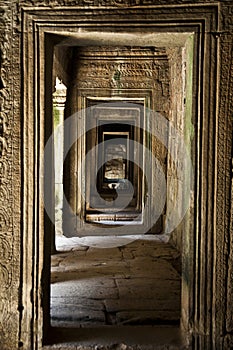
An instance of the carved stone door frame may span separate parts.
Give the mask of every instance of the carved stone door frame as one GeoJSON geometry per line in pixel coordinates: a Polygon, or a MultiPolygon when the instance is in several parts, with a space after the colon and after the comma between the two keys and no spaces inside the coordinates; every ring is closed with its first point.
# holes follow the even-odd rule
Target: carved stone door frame
{"type": "MultiPolygon", "coordinates": [[[[40,174],[43,167],[43,148],[52,131],[52,64],[53,46],[65,38],[69,38],[71,45],[85,44],[85,40],[95,40],[100,35],[99,31],[119,34],[119,38],[126,33],[133,35],[138,33],[153,34],[153,43],[184,45],[186,36],[182,33],[195,33],[194,55],[195,59],[194,93],[193,100],[193,121],[195,125],[195,133],[193,157],[195,175],[194,194],[194,208],[183,244],[182,285],[182,325],[188,338],[202,349],[210,349],[213,341],[218,349],[222,349],[222,341],[219,336],[223,331],[223,314],[219,314],[218,306],[221,301],[223,291],[218,289],[221,279],[225,277],[217,264],[221,259],[221,252],[217,248],[218,240],[221,228],[217,221],[216,203],[214,199],[218,190],[217,185],[216,150],[218,125],[217,114],[217,57],[218,48],[217,37],[213,35],[218,29],[218,4],[202,6],[190,5],[186,7],[181,5],[169,6],[136,6],[131,8],[97,7],[59,7],[55,8],[37,7],[26,7],[22,9],[23,31],[22,49],[23,89],[22,115],[23,119],[23,138],[22,142],[23,154],[23,209],[22,235],[23,239],[22,272],[22,308],[20,318],[20,335],[24,350],[42,349],[49,330],[49,304],[50,248],[52,225],[44,212],[43,201],[40,195],[43,185],[40,174]],[[77,28],[83,34],[78,36],[77,28]],[[216,266],[218,275],[214,272],[216,266]]],[[[52,165],[46,172],[53,173],[52,165]]],[[[53,181],[51,177],[50,188],[53,189],[53,181]]],[[[53,203],[53,191],[51,190],[51,203],[53,203]]],[[[218,199],[218,204],[222,209],[223,205],[218,199]]]]}

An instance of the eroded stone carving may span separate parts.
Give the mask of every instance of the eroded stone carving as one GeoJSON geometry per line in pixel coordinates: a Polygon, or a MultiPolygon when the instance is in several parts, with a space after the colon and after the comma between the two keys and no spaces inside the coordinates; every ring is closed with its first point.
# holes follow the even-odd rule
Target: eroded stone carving
{"type": "MultiPolygon", "coordinates": [[[[35,5],[37,4],[41,6],[52,6],[52,7],[60,5],[61,6],[81,6],[90,7],[95,6],[112,7],[126,7],[147,6],[156,5],[167,4],[167,0],[20,0],[20,5],[35,5]]],[[[190,3],[190,0],[170,0],[169,3],[174,4],[179,4],[190,3]]],[[[202,3],[204,0],[195,0],[191,3],[202,3]]],[[[205,0],[205,2],[210,3],[217,2],[217,0],[205,0]]],[[[227,2],[230,0],[221,0],[227,2]]]]}
{"type": "Polygon", "coordinates": [[[0,301],[0,346],[3,350],[15,348],[18,329],[18,313],[17,309],[18,303],[18,290],[19,283],[18,279],[19,273],[19,250],[16,254],[16,250],[19,245],[19,203],[20,184],[19,181],[19,139],[17,135],[20,127],[18,123],[19,119],[19,101],[13,100],[19,97],[20,77],[18,67],[16,63],[19,59],[18,34],[14,33],[13,26],[16,27],[16,22],[14,22],[13,12],[16,8],[16,1],[7,2],[0,0],[0,9],[1,14],[0,21],[0,66],[1,70],[0,93],[0,301]],[[15,282],[12,284],[13,276],[15,282]]]}
{"type": "MultiPolygon", "coordinates": [[[[14,29],[17,25],[16,21],[21,15],[21,7],[41,6],[49,6],[53,7],[67,5],[81,6],[85,7],[96,6],[132,7],[140,5],[175,4],[194,4],[203,3],[203,0],[190,1],[182,0],[128,0],[124,1],[102,0],[14,0],[8,1],[0,0],[0,45],[3,57],[1,74],[6,85],[0,93],[1,112],[5,116],[0,118],[0,135],[3,139],[1,147],[5,146],[0,158],[0,186],[8,191],[3,190],[4,201],[0,197],[0,253],[4,250],[4,254],[0,254],[1,273],[3,280],[3,285],[0,284],[0,342],[1,350],[15,350],[18,346],[17,342],[18,316],[17,306],[18,296],[18,277],[20,268],[19,261],[19,232],[20,228],[19,203],[19,154],[20,150],[19,133],[20,123],[18,106],[20,102],[19,90],[20,78],[18,63],[20,55],[18,34],[13,36],[14,29]],[[10,285],[9,281],[12,271],[14,272],[14,283],[10,285]],[[13,119],[13,101],[15,110],[13,119]],[[13,226],[12,220],[14,220],[14,233],[12,228],[13,226]],[[12,195],[12,185],[15,189],[12,195]],[[15,173],[14,178],[11,172],[15,173]],[[13,213],[13,208],[17,209],[13,213]]],[[[232,56],[232,40],[230,35],[223,40],[220,50],[222,60],[220,86],[220,96],[217,100],[220,104],[218,146],[218,160],[217,167],[221,170],[217,174],[217,237],[216,265],[215,273],[217,277],[216,300],[217,317],[214,318],[219,320],[218,331],[221,327],[221,320],[225,314],[224,306],[226,293],[228,288],[227,325],[227,331],[232,332],[232,284],[232,270],[225,267],[232,265],[232,244],[229,247],[229,232],[229,219],[230,191],[226,192],[229,188],[230,178],[230,169],[226,167],[226,163],[230,164],[229,160],[231,149],[231,126],[229,122],[232,112],[232,97],[229,93],[233,83],[229,83],[229,77],[232,72],[232,64],[230,60],[232,56]],[[227,262],[230,249],[231,256],[227,262]],[[225,282],[228,274],[228,284],[225,282]]],[[[232,7],[225,6],[223,11],[220,7],[220,15],[222,14],[223,29],[227,31],[232,30],[232,7]]],[[[232,347],[232,335],[228,334],[225,338],[225,349],[232,347]]],[[[190,6],[181,10],[185,13],[192,12],[194,8],[190,6]]],[[[199,12],[204,15],[206,7],[199,7],[199,12]]],[[[133,88],[139,87],[133,80],[129,85],[133,88]]],[[[218,3],[218,0],[206,0],[205,3],[218,3]]],[[[231,3],[227,0],[223,0],[219,3],[231,3]]],[[[153,17],[148,14],[148,19],[153,17]]],[[[166,8],[160,11],[167,11],[166,8]]]]}
{"type": "MultiPolygon", "coordinates": [[[[230,199],[231,173],[229,160],[226,167],[223,166],[224,159],[230,159],[232,150],[232,140],[230,136],[232,132],[232,119],[233,97],[230,91],[233,91],[233,63],[232,52],[233,40],[231,34],[221,33],[219,39],[221,56],[220,81],[219,115],[218,124],[218,150],[217,165],[218,169],[217,176],[218,190],[216,202],[216,207],[217,233],[216,239],[218,243],[216,246],[216,255],[217,259],[214,274],[216,278],[216,284],[218,292],[215,296],[216,314],[216,326],[222,328],[225,323],[227,332],[231,333],[233,329],[233,316],[232,312],[233,294],[233,275],[232,270],[233,256],[232,227],[228,227],[231,220],[229,215],[230,211],[230,199]],[[224,237],[223,232],[228,232],[224,237]],[[220,204],[225,202],[224,207],[220,204]],[[227,299],[226,293],[227,289],[227,299]]],[[[229,20],[227,6],[222,14],[224,19],[224,26],[229,29],[229,25],[232,21],[232,15],[229,20]]],[[[224,349],[233,342],[232,335],[228,334],[225,337],[225,342],[224,349]]]]}
{"type": "MultiPolygon", "coordinates": [[[[224,139],[228,146],[225,150],[221,147],[219,150],[219,163],[222,155],[222,157],[226,156],[226,151],[229,158],[231,154],[232,142],[229,137],[227,139],[227,130],[233,131],[232,110],[233,112],[233,96],[231,92],[233,91],[233,57],[232,55],[233,39],[231,35],[224,35],[221,42],[222,70],[222,74],[220,86],[221,86],[221,93],[220,112],[222,113],[222,117],[220,121],[222,133],[219,135],[220,139],[224,139]],[[227,81],[227,85],[223,86],[223,81],[227,81]]],[[[233,315],[232,311],[233,297],[233,238],[232,234],[233,226],[232,228],[233,210],[233,205],[231,200],[231,215],[229,218],[231,224],[228,237],[225,243],[225,248],[222,252],[218,246],[219,256],[223,259],[218,263],[223,263],[224,267],[224,272],[227,273],[227,303],[226,326],[227,332],[232,333],[233,331],[233,315]],[[228,256],[228,262],[224,258],[228,256]]],[[[221,186],[230,186],[230,180],[231,182],[231,191],[224,191],[222,195],[226,195],[229,200],[233,198],[233,173],[232,164],[229,163],[229,166],[227,170],[226,178],[224,178],[219,175],[218,181],[221,186]]],[[[224,222],[221,223],[228,227],[228,218],[226,215],[224,222]]],[[[221,273],[219,270],[218,278],[219,278],[218,282],[220,286],[220,279],[221,273]]],[[[224,293],[224,288],[222,287],[220,291],[224,293]]],[[[217,213],[220,215],[219,208],[217,213]]],[[[225,212],[228,212],[229,206],[227,211],[225,208],[225,212]]],[[[231,338],[228,335],[228,340],[231,338]]],[[[233,344],[233,339],[230,340],[233,344]]],[[[231,10],[229,14],[233,13],[231,10]]],[[[231,21],[233,25],[232,18],[231,21]]]]}
{"type": "Polygon", "coordinates": [[[224,4],[222,7],[221,17],[223,28],[223,30],[228,31],[229,31],[233,32],[233,5],[231,4],[230,4],[226,6],[224,4]]]}
{"type": "Polygon", "coordinates": [[[149,49],[141,48],[141,51],[137,48],[116,48],[111,52],[107,47],[102,47],[98,50],[89,48],[85,51],[81,50],[81,54],[78,54],[77,59],[79,59],[80,67],[77,76],[77,84],[78,88],[127,89],[152,89],[158,92],[159,97],[156,101],[157,105],[161,102],[161,98],[165,96],[166,102],[164,99],[162,109],[158,109],[156,110],[167,111],[169,95],[169,86],[168,82],[169,78],[169,69],[164,49],[149,49]],[[118,57],[119,51],[122,58],[118,57]],[[108,56],[108,60],[103,58],[108,56]],[[93,58],[97,55],[97,59],[93,58]]]}

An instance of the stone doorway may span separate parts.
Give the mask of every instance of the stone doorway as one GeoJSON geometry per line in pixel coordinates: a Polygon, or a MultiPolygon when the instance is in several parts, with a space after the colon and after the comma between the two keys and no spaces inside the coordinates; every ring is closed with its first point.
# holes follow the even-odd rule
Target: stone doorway
{"type": "MultiPolygon", "coordinates": [[[[180,139],[189,153],[193,134],[191,119],[192,65],[191,57],[188,64],[190,68],[186,72],[187,56],[192,50],[192,39],[185,48],[104,46],[82,47],[73,47],[67,51],[63,47],[57,46],[54,52],[54,77],[59,76],[63,81],[69,79],[69,91],[64,110],[65,128],[65,145],[72,137],[74,144],[64,156],[64,200],[62,224],[64,234],[68,237],[86,235],[104,234],[99,229],[100,224],[118,225],[132,222],[123,233],[127,234],[146,233],[165,234],[165,226],[177,216],[176,222],[180,223],[188,207],[181,195],[181,187],[190,187],[191,169],[185,176],[182,170],[180,175],[175,168],[179,166],[179,157],[183,150],[180,144],[180,139]],[[112,169],[114,163],[121,167],[121,174],[114,178],[112,169]],[[120,155],[116,153],[116,147],[124,147],[124,152],[120,155]],[[73,68],[64,74],[65,64],[73,68]],[[174,205],[180,207],[174,215],[174,205]],[[132,198],[126,203],[131,194],[132,198]],[[184,203],[178,205],[179,200],[184,203]]],[[[112,234],[120,234],[120,232],[111,230],[112,234]]],[[[178,224],[174,224],[172,229],[176,229],[178,224]]]]}
{"type": "MultiPolygon", "coordinates": [[[[139,170],[131,164],[120,164],[125,173],[119,179],[113,176],[105,176],[106,168],[112,167],[108,160],[102,161],[103,168],[93,174],[86,170],[99,161],[95,155],[88,160],[79,179],[71,175],[81,169],[78,163],[85,159],[86,154],[103,140],[112,141],[115,147],[118,139],[127,147],[127,137],[147,146],[159,161],[165,174],[166,182],[172,186],[174,163],[172,163],[166,147],[172,139],[164,144],[153,136],[153,123],[146,121],[144,114],[149,107],[162,114],[165,119],[173,122],[185,138],[191,144],[190,133],[186,128],[190,115],[191,104],[189,105],[190,91],[185,90],[192,85],[192,68],[186,73],[188,44],[185,49],[176,48],[118,47],[85,46],[72,48],[72,53],[68,52],[64,55],[64,47],[56,47],[54,53],[54,77],[67,81],[64,71],[65,61],[67,66],[78,67],[68,74],[75,78],[70,81],[64,111],[64,118],[69,118],[70,114],[90,108],[90,114],[82,113],[77,124],[81,130],[91,120],[89,128],[84,140],[79,140],[71,150],[64,164],[64,186],[68,201],[72,208],[83,220],[70,228],[71,219],[66,214],[63,224],[64,235],[74,239],[56,236],[56,247],[59,253],[52,257],[52,275],[51,314],[52,326],[56,328],[137,325],[174,325],[179,328],[181,313],[181,266],[182,238],[185,222],[173,230],[171,236],[164,235],[164,224],[167,214],[172,211],[171,202],[167,201],[156,221],[148,223],[150,230],[146,236],[132,236],[128,239],[137,241],[128,245],[122,244],[111,249],[111,240],[107,242],[108,248],[102,248],[107,243],[101,235],[106,236],[104,226],[107,222],[114,226],[124,223],[126,236],[128,232],[127,222],[140,214],[145,206],[143,177],[139,170]],[[121,184],[123,179],[131,180],[134,186],[134,195],[128,210],[121,211],[118,220],[109,206],[103,208],[91,194],[91,186],[95,184],[103,199],[107,200],[114,195],[114,190],[111,186],[121,184]],[[97,248],[92,244],[96,229],[95,224],[103,228],[97,237],[97,248]],[[84,203],[78,189],[84,184],[87,199],[84,203]],[[144,129],[147,122],[150,126],[152,136],[144,129]],[[135,105],[141,113],[133,114],[135,105]],[[74,238],[79,235],[90,238],[74,238]],[[95,208],[102,209],[101,215],[95,208]],[[133,120],[130,124],[130,112],[133,120]],[[124,107],[120,113],[123,103],[124,107]]],[[[146,197],[151,199],[150,206],[155,212],[158,207],[158,200],[152,191],[146,197]]],[[[151,169],[149,181],[153,181],[154,164],[151,169]]],[[[109,228],[107,236],[115,236],[109,228]]],[[[166,141],[171,137],[167,128],[166,141]]],[[[146,164],[142,161],[142,174],[146,164]]],[[[148,211],[143,215],[148,221],[148,211]]],[[[176,199],[172,190],[173,200],[173,204],[176,199]]],[[[102,156],[106,150],[98,152],[102,156]]],[[[122,161],[126,160],[127,156],[122,156],[122,161]]],[[[77,127],[73,122],[71,128],[77,127]]]]}
{"type": "MultiPolygon", "coordinates": [[[[207,198],[204,190],[204,196],[199,196],[203,185],[202,180],[206,175],[212,185],[211,176],[203,159],[214,146],[214,140],[209,140],[208,131],[214,128],[213,118],[214,114],[211,105],[206,103],[202,118],[200,114],[202,97],[206,102],[214,99],[214,84],[208,92],[203,82],[209,75],[214,76],[215,68],[215,63],[205,61],[204,69],[202,62],[203,54],[208,46],[212,53],[216,48],[216,43],[210,40],[211,36],[205,31],[215,28],[211,21],[215,16],[215,8],[210,6],[205,9],[193,6],[190,13],[190,8],[166,9],[170,17],[177,20],[171,24],[160,8],[150,8],[153,23],[142,13],[145,9],[139,9],[146,23],[140,23],[140,35],[135,35],[127,22],[128,18],[131,14],[136,26],[138,18],[138,9],[118,10],[119,17],[115,17],[115,11],[108,9],[108,13],[115,21],[122,20],[124,28],[120,26],[112,27],[112,23],[105,21],[101,8],[93,10],[93,16],[106,24],[102,33],[108,44],[111,40],[123,46],[133,42],[142,47],[145,38],[155,40],[153,44],[161,42],[165,45],[172,42],[176,46],[184,48],[189,37],[194,44],[188,55],[191,63],[193,51],[195,55],[195,68],[193,98],[191,84],[185,90],[190,92],[189,98],[185,97],[188,102],[195,100],[194,104],[188,103],[189,117],[195,121],[194,148],[195,185],[194,194],[194,210],[189,214],[185,223],[185,232],[190,234],[184,235],[183,249],[182,288],[182,323],[186,330],[208,333],[209,326],[207,312],[212,305],[210,300],[204,295],[207,285],[214,285],[212,277],[207,275],[205,267],[207,263],[211,264],[214,255],[207,256],[207,250],[213,241],[208,233],[214,225],[214,219],[209,221],[205,218],[207,198]],[[147,37],[148,30],[152,32],[152,36],[147,37]],[[205,39],[205,46],[201,38],[201,34],[205,39]],[[206,21],[203,25],[203,15],[206,21]],[[106,34],[110,29],[110,35],[106,34]]],[[[66,39],[66,49],[75,46],[87,46],[95,40],[102,46],[101,35],[92,32],[93,27],[88,27],[87,33],[77,32],[75,26],[79,20],[82,25],[92,24],[98,32],[98,25],[94,23],[92,16],[86,16],[84,22],[80,15],[87,10],[69,8],[70,21],[65,23],[57,22],[57,15],[66,16],[62,11],[51,9],[49,19],[46,11],[35,9],[25,10],[24,25],[28,28],[29,32],[25,30],[23,40],[25,46],[24,53],[25,64],[30,74],[36,66],[36,75],[40,85],[33,86],[36,80],[24,80],[25,89],[31,97],[28,101],[25,94],[26,115],[25,125],[38,125],[41,133],[35,128],[36,138],[27,139],[23,149],[27,155],[31,144],[35,149],[35,153],[38,157],[33,169],[39,171],[43,149],[43,140],[47,141],[51,132],[51,123],[52,69],[51,64],[54,45],[66,39]],[[30,114],[34,106],[31,101],[38,107],[38,100],[41,104],[39,117],[40,123],[35,123],[38,119],[37,113],[30,114]],[[40,30],[35,37],[32,28],[40,30]],[[33,100],[32,90],[35,94],[37,100],[33,100]],[[36,45],[29,45],[36,38],[36,45]],[[43,20],[48,19],[49,25],[43,20]],[[32,55],[28,55],[28,49],[32,55]]],[[[25,229],[24,243],[27,248],[23,257],[23,264],[25,272],[22,276],[23,281],[22,286],[23,304],[27,305],[27,313],[22,312],[21,333],[27,347],[42,347],[41,339],[45,340],[49,330],[48,324],[49,296],[48,284],[49,278],[48,270],[50,251],[49,246],[51,239],[52,226],[44,212],[42,200],[38,199],[34,217],[39,219],[35,221],[36,233],[34,231],[34,221],[29,234],[25,229]],[[38,331],[32,339],[27,334],[27,326],[32,323],[38,331]],[[33,255],[35,264],[31,267],[26,265],[33,255]],[[27,238],[30,233],[33,238],[32,245],[27,238]],[[29,276],[38,276],[36,280],[31,280],[29,276]],[[28,303],[30,296],[34,296],[32,302],[28,303]],[[35,294],[30,294],[30,285],[35,294]]],[[[36,180],[30,183],[27,170],[24,169],[29,189],[38,189],[36,180]]],[[[48,188],[49,195],[54,196],[52,175],[51,184],[48,188]]],[[[181,236],[176,234],[172,237],[178,247],[181,236]]],[[[25,208],[33,207],[31,198],[27,198],[25,208]]],[[[188,136],[192,134],[192,123],[186,123],[189,131],[188,136]]],[[[209,185],[209,194],[217,190],[209,185]]],[[[47,167],[46,173],[53,174],[51,167],[47,167]]],[[[210,157],[208,167],[212,167],[214,163],[210,157]]],[[[197,338],[197,344],[203,344],[202,339],[197,338]]],[[[178,67],[175,63],[172,68],[175,72],[178,67]]],[[[208,201],[208,214],[212,207],[208,201]]]]}

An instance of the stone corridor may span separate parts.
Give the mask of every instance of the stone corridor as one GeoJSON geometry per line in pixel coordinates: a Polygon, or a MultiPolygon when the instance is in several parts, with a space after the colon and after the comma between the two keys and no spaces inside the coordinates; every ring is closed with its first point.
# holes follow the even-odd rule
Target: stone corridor
{"type": "Polygon", "coordinates": [[[57,247],[58,253],[52,256],[51,283],[51,323],[53,327],[87,327],[111,325],[154,325],[179,324],[180,314],[181,285],[180,272],[180,255],[170,244],[155,236],[145,235],[129,244],[120,247],[104,248],[97,248],[88,246],[88,242],[83,245],[61,237],[57,238],[57,247]]]}

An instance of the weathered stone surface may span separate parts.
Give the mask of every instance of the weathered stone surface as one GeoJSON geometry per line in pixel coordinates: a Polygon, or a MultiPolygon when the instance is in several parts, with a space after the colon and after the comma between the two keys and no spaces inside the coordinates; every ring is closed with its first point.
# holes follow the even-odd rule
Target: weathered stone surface
{"type": "Polygon", "coordinates": [[[119,293],[121,298],[129,297],[136,298],[136,299],[141,298],[150,299],[155,298],[159,299],[164,292],[167,298],[173,299],[176,295],[180,300],[180,283],[176,281],[172,280],[157,280],[155,279],[147,281],[146,279],[128,279],[126,280],[117,280],[118,287],[119,289],[119,293]]]}
{"type": "MultiPolygon", "coordinates": [[[[125,326],[123,327],[105,327],[87,328],[85,327],[70,331],[70,335],[72,335],[75,342],[69,346],[73,349],[79,348],[80,344],[82,344],[83,349],[102,350],[117,350],[121,349],[128,350],[162,350],[160,349],[180,350],[188,347],[184,346],[179,328],[174,326],[174,327],[165,326],[161,327],[151,326],[125,326]],[[109,344],[109,339],[113,340],[109,344]],[[90,334],[91,332],[91,338],[89,341],[90,334]]],[[[57,337],[57,344],[50,348],[56,348],[56,346],[62,349],[64,345],[68,347],[69,337],[65,336],[66,332],[61,329],[59,333],[56,331],[53,337],[57,337]]]]}
{"type": "Polygon", "coordinates": [[[168,298],[166,293],[158,298],[160,299],[155,298],[151,298],[147,299],[143,298],[138,299],[134,298],[127,298],[127,297],[120,299],[115,299],[113,300],[109,299],[104,301],[107,312],[114,313],[121,311],[130,311],[134,310],[137,314],[137,311],[160,310],[165,310],[165,312],[168,310],[174,310],[179,313],[180,306],[179,299],[179,294],[174,299],[174,294],[172,298],[168,298]]]}
{"type": "Polygon", "coordinates": [[[169,322],[171,323],[175,321],[178,323],[180,318],[180,314],[179,310],[161,310],[153,311],[149,310],[151,311],[135,311],[117,312],[116,315],[116,323],[120,325],[124,325],[129,324],[133,325],[137,324],[142,325],[146,325],[157,324],[165,322],[169,322]]]}
{"type": "MultiPolygon", "coordinates": [[[[126,260],[121,260],[117,258],[116,260],[112,259],[106,259],[102,258],[101,260],[98,255],[96,261],[93,255],[90,259],[88,254],[82,257],[76,257],[72,255],[70,259],[69,258],[58,260],[60,261],[53,260],[54,265],[52,268],[52,279],[57,278],[62,278],[61,275],[62,272],[67,271],[68,274],[71,273],[79,279],[82,278],[92,277],[111,276],[126,277],[129,273],[129,265],[126,260]]],[[[64,274],[64,279],[66,278],[64,274]]]]}
{"type": "MultiPolygon", "coordinates": [[[[191,310],[188,319],[197,332],[216,335],[212,344],[219,349],[232,348],[232,334],[225,334],[225,344],[222,337],[226,329],[226,314],[228,331],[232,331],[232,274],[229,268],[232,257],[232,247],[229,243],[231,232],[229,228],[230,216],[230,184],[232,180],[232,171],[230,167],[232,155],[232,78],[232,20],[232,0],[206,1],[203,7],[203,0],[190,1],[182,0],[134,1],[98,0],[36,0],[10,1],[0,0],[1,13],[0,25],[1,47],[1,78],[4,84],[1,91],[0,148],[1,198],[0,204],[1,240],[1,280],[0,287],[1,301],[0,344],[1,350],[15,350],[18,346],[28,349],[41,348],[42,331],[41,306],[41,291],[45,299],[48,286],[44,289],[44,269],[49,267],[48,260],[43,260],[46,255],[44,251],[42,213],[39,219],[36,214],[40,211],[38,203],[39,169],[37,158],[42,153],[40,147],[44,144],[43,135],[43,111],[45,107],[42,102],[37,103],[36,90],[41,90],[44,97],[42,77],[44,76],[43,67],[37,68],[34,64],[37,60],[42,64],[43,59],[39,56],[37,37],[38,22],[42,30],[44,23],[52,28],[56,26],[59,17],[62,31],[62,16],[68,11],[61,6],[66,5],[72,13],[72,6],[79,6],[85,23],[96,28],[95,15],[109,5],[114,6],[111,19],[112,30],[119,30],[119,23],[115,23],[119,16],[125,25],[130,21],[140,21],[143,31],[151,22],[160,21],[162,14],[163,24],[168,22],[185,25],[191,31],[190,20],[197,23],[205,45],[198,47],[201,57],[195,52],[198,63],[195,85],[202,85],[193,94],[194,103],[201,112],[195,121],[194,159],[201,162],[195,165],[194,198],[196,205],[193,223],[195,227],[185,232],[192,237],[187,243],[187,250],[184,258],[188,261],[183,272],[183,278],[187,286],[187,309],[191,310]],[[158,4],[163,4],[155,13],[152,8],[158,4]],[[38,294],[38,282],[43,284],[38,294]],[[94,10],[88,7],[93,5],[98,7],[94,10]],[[31,329],[39,330],[32,335],[31,329]],[[57,20],[52,25],[53,17],[57,20]],[[205,23],[204,32],[201,24],[205,23]]],[[[95,349],[96,345],[91,346],[54,345],[58,349],[95,349]]],[[[111,8],[101,13],[101,21],[108,19],[111,8]]],[[[115,346],[96,346],[100,349],[115,349],[115,346]]],[[[196,345],[200,347],[203,343],[200,337],[196,345]]],[[[162,349],[173,348],[167,345],[158,347],[162,349]]]]}
{"type": "Polygon", "coordinates": [[[116,288],[112,279],[101,279],[100,281],[97,279],[85,279],[87,280],[82,279],[79,283],[73,280],[64,282],[55,283],[51,285],[51,294],[52,298],[55,297],[77,296],[81,298],[90,298],[99,299],[118,298],[118,292],[116,288]]]}
{"type": "Polygon", "coordinates": [[[139,240],[133,243],[133,249],[130,245],[116,249],[106,249],[90,248],[85,252],[85,256],[80,256],[71,251],[62,258],[63,253],[53,260],[51,295],[52,318],[54,323],[65,327],[77,325],[84,326],[101,323],[114,325],[133,324],[150,324],[180,320],[180,290],[181,286],[180,276],[171,265],[172,256],[177,254],[174,248],[168,243],[161,243],[155,240],[143,245],[143,241],[139,240]],[[143,246],[144,256],[134,257],[129,252],[141,251],[143,246]],[[156,260],[150,253],[152,249],[157,252],[156,260]],[[104,312],[105,320],[101,321],[100,315],[104,312]],[[61,317],[59,320],[59,310],[61,310],[61,317]],[[123,254],[126,249],[127,255],[123,254]]]}
{"type": "Polygon", "coordinates": [[[100,249],[100,248],[98,249],[90,247],[88,250],[88,254],[87,256],[91,261],[92,257],[95,261],[99,260],[103,261],[108,260],[113,260],[115,261],[120,260],[122,259],[122,255],[119,249],[119,248],[100,249]]]}
{"type": "Polygon", "coordinates": [[[63,326],[79,327],[87,324],[94,325],[104,325],[105,323],[105,316],[104,312],[99,311],[95,311],[88,309],[81,309],[75,305],[60,305],[62,306],[57,306],[52,308],[51,318],[52,326],[56,327],[63,326]]]}
{"type": "MultiPolygon", "coordinates": [[[[94,311],[103,311],[105,308],[104,301],[102,300],[86,298],[82,298],[78,295],[71,295],[73,296],[57,297],[53,297],[51,300],[51,306],[55,305],[55,307],[60,305],[64,307],[66,306],[64,305],[76,305],[77,308],[81,310],[84,309],[88,309],[94,311]]],[[[108,301],[107,299],[106,302],[108,301]]]]}
{"type": "Polygon", "coordinates": [[[162,280],[169,279],[179,280],[180,276],[177,271],[173,268],[170,261],[172,261],[171,256],[170,256],[167,261],[163,259],[156,258],[156,260],[150,259],[150,260],[144,257],[136,258],[130,261],[129,260],[130,270],[132,269],[138,278],[139,277],[144,277],[158,279],[162,280]]]}

